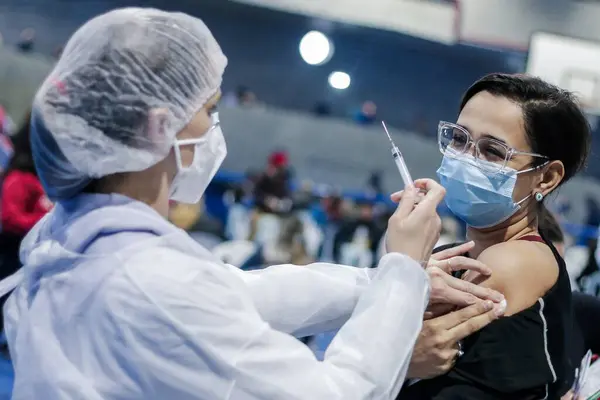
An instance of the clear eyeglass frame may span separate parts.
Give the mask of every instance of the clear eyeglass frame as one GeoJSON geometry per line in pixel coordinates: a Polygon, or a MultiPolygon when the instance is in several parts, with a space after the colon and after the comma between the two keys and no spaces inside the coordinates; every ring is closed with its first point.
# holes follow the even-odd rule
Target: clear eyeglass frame
{"type": "Polygon", "coordinates": [[[459,125],[445,121],[440,121],[438,127],[438,144],[440,151],[443,155],[455,158],[462,154],[466,154],[471,148],[475,149],[474,159],[479,168],[492,172],[501,172],[507,170],[507,164],[515,155],[523,155],[532,157],[541,158],[548,160],[548,157],[535,153],[520,151],[515,149],[500,141],[486,137],[473,140],[469,131],[459,125]],[[465,143],[461,144],[462,148],[451,147],[449,143],[445,144],[444,133],[447,128],[451,128],[453,133],[457,130],[465,135],[465,143]],[[498,160],[492,161],[486,160],[482,154],[481,147],[482,143],[496,147],[504,152],[504,156],[498,156],[498,160]]]}
{"type": "Polygon", "coordinates": [[[220,121],[218,112],[215,112],[211,114],[212,125],[208,130],[205,135],[201,136],[200,138],[186,139],[182,139],[176,141],[179,146],[191,145],[195,145],[206,140],[207,138],[207,134],[215,129],[220,126],[220,121]]]}

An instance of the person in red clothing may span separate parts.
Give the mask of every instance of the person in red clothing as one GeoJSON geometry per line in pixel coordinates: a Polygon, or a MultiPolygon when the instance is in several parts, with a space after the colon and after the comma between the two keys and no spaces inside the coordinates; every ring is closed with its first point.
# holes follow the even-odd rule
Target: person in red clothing
{"type": "Polygon", "coordinates": [[[289,168],[288,156],[285,151],[275,151],[269,156],[266,170],[259,178],[254,187],[254,194],[256,205],[260,212],[267,213],[284,214],[290,211],[291,204],[290,181],[291,176],[289,168]]]}
{"type": "MultiPolygon", "coordinates": [[[[1,222],[0,243],[0,280],[15,272],[20,268],[19,251],[21,241],[33,226],[52,208],[52,204],[45,194],[41,183],[38,177],[34,166],[30,142],[30,114],[28,114],[23,124],[13,138],[14,148],[14,153],[3,180],[0,195],[0,218],[1,222]]],[[[4,304],[5,298],[1,298],[0,305],[4,304]]],[[[0,328],[4,319],[0,318],[0,328]]]]}
{"type": "Polygon", "coordinates": [[[32,157],[29,135],[29,114],[24,123],[14,138],[14,153],[2,183],[0,215],[3,235],[11,235],[23,238],[33,226],[51,209],[52,205],[46,196],[40,181],[36,173],[32,157]]]}

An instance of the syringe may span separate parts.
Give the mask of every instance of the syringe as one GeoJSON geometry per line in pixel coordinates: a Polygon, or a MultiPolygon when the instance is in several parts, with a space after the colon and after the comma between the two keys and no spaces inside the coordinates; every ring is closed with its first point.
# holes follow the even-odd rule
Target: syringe
{"type": "Polygon", "coordinates": [[[382,121],[382,125],[392,145],[391,151],[396,165],[398,169],[404,184],[405,188],[411,187],[415,186],[407,167],[401,152],[392,139],[384,121],[382,121]]]}

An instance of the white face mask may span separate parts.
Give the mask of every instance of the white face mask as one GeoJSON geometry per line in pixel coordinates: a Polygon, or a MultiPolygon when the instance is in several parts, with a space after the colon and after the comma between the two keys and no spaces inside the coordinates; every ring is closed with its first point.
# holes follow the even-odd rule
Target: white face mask
{"type": "Polygon", "coordinates": [[[189,204],[194,204],[199,202],[207,187],[221,165],[227,153],[226,143],[219,122],[217,112],[213,116],[213,126],[202,137],[195,139],[176,140],[173,146],[175,153],[178,171],[172,183],[170,191],[170,199],[179,202],[189,204]],[[194,145],[194,154],[192,164],[188,167],[184,167],[182,164],[180,148],[185,145],[194,145]]]}

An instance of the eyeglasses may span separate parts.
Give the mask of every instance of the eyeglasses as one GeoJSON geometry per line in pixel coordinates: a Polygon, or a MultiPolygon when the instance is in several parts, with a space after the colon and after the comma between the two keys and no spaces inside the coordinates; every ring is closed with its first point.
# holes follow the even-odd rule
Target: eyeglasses
{"type": "Polygon", "coordinates": [[[539,154],[519,151],[496,139],[485,137],[480,138],[474,141],[468,131],[461,126],[448,122],[440,121],[438,128],[438,142],[441,153],[447,156],[453,157],[470,152],[471,145],[474,145],[475,153],[475,160],[480,168],[493,172],[499,172],[505,168],[509,160],[516,155],[524,155],[547,159],[549,158],[539,154]]]}

